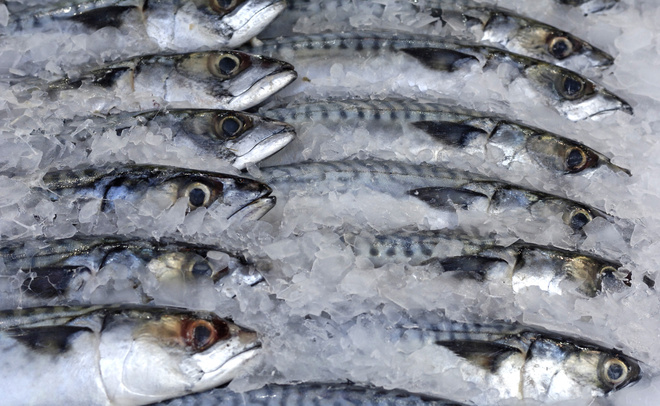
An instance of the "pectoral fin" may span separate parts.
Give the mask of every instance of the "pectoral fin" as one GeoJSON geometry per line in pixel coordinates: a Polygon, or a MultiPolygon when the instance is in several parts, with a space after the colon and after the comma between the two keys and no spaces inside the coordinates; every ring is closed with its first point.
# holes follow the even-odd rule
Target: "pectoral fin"
{"type": "Polygon", "coordinates": [[[484,130],[470,125],[441,121],[419,121],[412,123],[414,126],[430,135],[437,141],[448,146],[459,147],[465,147],[478,136],[482,134],[488,134],[484,130]]]}
{"type": "Polygon", "coordinates": [[[457,355],[480,367],[487,369],[493,373],[497,370],[501,361],[513,353],[519,352],[518,349],[503,344],[490,342],[476,341],[436,341],[436,344],[445,347],[457,355]]]}
{"type": "Polygon", "coordinates": [[[410,55],[419,61],[425,66],[434,70],[441,71],[452,72],[459,68],[461,64],[465,63],[471,60],[479,61],[475,56],[452,50],[435,48],[406,48],[401,50],[410,55]]]}
{"type": "Polygon", "coordinates": [[[432,207],[440,209],[449,209],[459,205],[462,209],[466,209],[474,202],[483,198],[487,198],[487,196],[483,194],[465,189],[436,187],[430,187],[428,188],[421,188],[408,191],[408,194],[417,198],[423,201],[432,207]]]}
{"type": "Polygon", "coordinates": [[[501,259],[488,257],[476,256],[457,256],[441,259],[439,262],[445,272],[458,272],[458,276],[472,278],[479,281],[483,280],[491,267],[500,264],[508,264],[507,262],[501,259]]]}
{"type": "Polygon", "coordinates": [[[100,29],[108,26],[117,28],[122,25],[122,15],[126,12],[134,8],[135,7],[116,6],[112,7],[106,7],[87,11],[70,17],[70,19],[81,23],[88,27],[95,29],[100,29]]]}

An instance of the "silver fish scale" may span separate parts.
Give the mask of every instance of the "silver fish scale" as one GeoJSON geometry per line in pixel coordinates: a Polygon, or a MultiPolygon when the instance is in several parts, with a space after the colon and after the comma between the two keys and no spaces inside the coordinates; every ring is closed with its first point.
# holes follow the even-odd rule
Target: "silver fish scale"
{"type": "Polygon", "coordinates": [[[415,394],[400,390],[387,390],[375,387],[346,384],[303,383],[287,385],[268,385],[262,388],[242,393],[238,393],[225,389],[215,389],[211,391],[192,395],[159,404],[161,406],[293,406],[306,406],[310,405],[323,406],[451,406],[461,406],[462,404],[430,396],[415,394]]]}

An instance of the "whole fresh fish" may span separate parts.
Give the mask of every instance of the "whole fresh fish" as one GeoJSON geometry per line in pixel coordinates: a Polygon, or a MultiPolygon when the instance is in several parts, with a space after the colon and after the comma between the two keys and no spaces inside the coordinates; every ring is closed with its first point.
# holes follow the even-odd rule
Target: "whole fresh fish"
{"type": "Polygon", "coordinates": [[[243,393],[237,393],[225,388],[214,389],[208,392],[191,395],[161,403],[159,406],[249,406],[255,405],[270,406],[337,406],[341,405],[368,406],[461,406],[462,404],[426,395],[410,393],[402,390],[388,390],[376,387],[344,383],[298,383],[300,384],[281,385],[271,384],[259,389],[253,390],[243,393]]]}
{"type": "Polygon", "coordinates": [[[5,404],[52,405],[55,398],[57,404],[78,405],[142,405],[209,389],[230,382],[245,363],[259,353],[260,343],[255,332],[242,328],[209,312],[195,312],[174,308],[116,306],[107,307],[96,306],[92,307],[42,307],[0,312],[0,346],[2,350],[0,380],[5,404]]]}
{"type": "Polygon", "coordinates": [[[79,117],[74,120],[66,120],[63,129],[56,137],[62,141],[75,143],[78,147],[90,139],[109,130],[115,130],[118,136],[124,137],[131,134],[133,127],[156,126],[160,129],[169,128],[172,133],[172,143],[178,147],[189,147],[201,156],[210,154],[230,163],[238,169],[243,169],[247,164],[256,163],[270,156],[281,149],[294,139],[295,131],[291,125],[252,114],[225,110],[166,110],[137,113],[123,113],[119,115],[79,117]]]}
{"type": "Polygon", "coordinates": [[[228,219],[234,216],[251,219],[258,219],[274,206],[276,197],[270,196],[271,190],[267,185],[253,180],[231,175],[165,166],[118,164],[114,166],[56,171],[46,173],[43,178],[43,186],[52,201],[74,202],[94,199],[99,201],[101,211],[113,210],[116,200],[123,200],[149,211],[149,206],[158,210],[168,209],[180,199],[185,199],[189,211],[202,207],[208,208],[228,219]]]}
{"type": "Polygon", "coordinates": [[[290,64],[269,58],[231,50],[182,54],[141,56],[107,65],[73,78],[69,77],[43,85],[20,90],[18,95],[38,89],[47,90],[52,97],[84,105],[98,111],[107,111],[113,107],[129,110],[148,110],[157,109],[166,105],[173,108],[211,108],[235,110],[242,110],[258,104],[296,79],[296,73],[290,64]]]}
{"type": "Polygon", "coordinates": [[[147,0],[62,0],[53,2],[41,2],[36,5],[27,5],[14,1],[4,2],[9,12],[9,22],[3,31],[6,35],[22,32],[69,30],[73,33],[90,32],[108,26],[123,28],[128,25],[144,25],[143,29],[151,40],[164,50],[190,51],[201,48],[236,47],[258,34],[285,8],[285,2],[281,0],[236,0],[232,1],[208,0],[149,0],[147,5],[147,0]]]}
{"type": "Polygon", "coordinates": [[[637,361],[614,349],[609,349],[581,339],[573,338],[556,333],[515,323],[494,322],[481,324],[455,322],[438,315],[424,315],[406,316],[393,326],[388,327],[390,339],[393,343],[414,348],[431,346],[445,348],[458,357],[460,371],[465,379],[489,391],[489,397],[497,398],[494,392],[499,391],[499,399],[506,398],[532,399],[555,402],[605,395],[634,383],[641,378],[642,372],[637,361]]]}
{"type": "Polygon", "coordinates": [[[615,165],[604,155],[580,143],[552,133],[490,114],[464,109],[448,103],[423,103],[411,100],[393,99],[376,100],[366,99],[351,99],[347,100],[316,101],[260,110],[262,115],[293,124],[299,131],[301,126],[320,123],[327,126],[331,124],[342,125],[365,124],[373,135],[384,140],[382,144],[390,148],[393,140],[408,139],[407,149],[414,154],[430,149],[434,151],[442,150],[457,151],[479,156],[483,156],[484,160],[494,160],[497,165],[509,167],[516,162],[540,167],[559,175],[588,173],[595,168],[604,167],[616,172],[631,173],[626,169],[615,165]],[[487,151],[497,151],[490,155],[487,151]]]}
{"type": "MultiPolygon", "coordinates": [[[[431,19],[427,28],[439,29],[442,35],[467,38],[526,56],[543,60],[552,64],[579,71],[585,67],[604,69],[612,65],[615,58],[586,41],[570,33],[537,20],[494,5],[467,0],[431,0],[425,1],[401,0],[390,3],[388,7],[394,6],[399,14],[409,6],[408,13],[421,21],[417,24],[401,24],[400,30],[410,30],[421,35],[419,24],[424,21],[424,15],[430,15],[439,19],[439,23],[431,19]]],[[[375,17],[383,19],[387,9],[384,5],[380,8],[370,2],[361,0],[328,0],[324,1],[290,0],[288,12],[282,14],[274,24],[282,26],[281,32],[287,33],[286,26],[293,27],[299,19],[314,17],[315,13],[352,6],[364,13],[373,13],[375,17]]],[[[349,30],[350,23],[341,27],[349,30]]],[[[344,18],[336,17],[342,25],[344,18]]],[[[276,31],[277,27],[268,31],[276,31]]]]}
{"type": "Polygon", "coordinates": [[[295,191],[316,195],[330,192],[347,193],[359,190],[369,190],[397,197],[413,199],[423,202],[430,208],[442,210],[469,209],[476,206],[490,213],[495,214],[510,210],[526,210],[530,221],[545,223],[552,217],[561,217],[565,224],[578,231],[596,217],[601,217],[613,222],[612,217],[601,211],[571,200],[523,188],[476,174],[426,164],[416,165],[399,162],[372,160],[346,160],[326,162],[308,162],[261,168],[260,178],[274,188],[276,193],[280,195],[295,191]]]}
{"type": "Polygon", "coordinates": [[[256,268],[240,254],[226,251],[221,248],[164,239],[160,241],[133,237],[107,236],[78,236],[59,240],[37,239],[16,241],[3,244],[0,248],[0,253],[4,266],[0,274],[0,283],[3,303],[15,301],[23,307],[50,304],[55,302],[80,303],[88,301],[99,285],[121,285],[121,279],[128,279],[130,284],[136,289],[144,302],[149,302],[151,291],[169,287],[174,289],[201,284],[210,284],[232,280],[239,283],[252,285],[264,280],[256,268]],[[117,268],[129,268],[126,273],[117,271],[117,268]]]}
{"type": "Polygon", "coordinates": [[[533,286],[555,294],[576,291],[591,297],[598,295],[603,289],[619,289],[630,285],[631,274],[623,269],[621,264],[585,253],[560,249],[548,246],[541,246],[520,241],[507,246],[498,245],[493,239],[485,238],[479,239],[466,234],[443,230],[428,230],[410,231],[400,230],[389,234],[347,233],[343,234],[343,240],[352,247],[356,255],[365,256],[377,267],[390,263],[407,263],[411,265],[425,265],[443,272],[451,272],[458,277],[463,277],[500,282],[505,280],[511,284],[514,292],[533,286]]]}
{"type": "MultiPolygon", "coordinates": [[[[335,34],[303,35],[264,40],[262,44],[243,48],[248,52],[278,57],[293,63],[301,77],[308,78],[293,88],[299,91],[304,87],[327,81],[329,73],[322,69],[335,63],[356,64],[344,69],[357,70],[368,59],[377,56],[384,57],[391,65],[400,59],[416,61],[418,66],[408,62],[409,72],[413,65],[431,72],[444,72],[436,80],[441,86],[443,80],[458,82],[471,78],[475,67],[483,72],[492,70],[507,71],[506,75],[498,77],[504,84],[527,88],[547,105],[569,119],[576,121],[619,110],[632,115],[632,106],[611,92],[574,72],[545,62],[492,47],[467,43],[441,37],[395,33],[384,33],[361,31],[335,34]]],[[[430,78],[418,86],[434,88],[430,78]]],[[[408,88],[415,78],[404,74],[408,88]]],[[[366,86],[371,78],[362,78],[366,86]]]]}

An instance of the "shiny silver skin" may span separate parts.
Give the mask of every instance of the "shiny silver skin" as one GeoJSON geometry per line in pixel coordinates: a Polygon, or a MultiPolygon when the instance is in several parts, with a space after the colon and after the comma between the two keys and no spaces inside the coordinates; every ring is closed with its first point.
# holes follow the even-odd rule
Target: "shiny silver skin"
{"type": "Polygon", "coordinates": [[[573,7],[577,7],[581,10],[586,14],[597,13],[603,11],[608,10],[619,4],[619,0],[555,0],[557,3],[573,7]]]}
{"type": "MultiPolygon", "coordinates": [[[[159,104],[154,99],[172,108],[206,108],[236,110],[243,110],[258,104],[290,83],[297,77],[292,65],[271,58],[230,50],[179,54],[141,56],[107,65],[72,78],[68,77],[48,84],[46,88],[51,97],[66,98],[77,100],[83,97],[95,98],[108,97],[108,93],[124,98],[128,94],[132,94],[136,97],[144,97],[150,105],[140,105],[139,109],[148,110],[159,104]],[[91,94],[86,94],[85,89],[91,94]]],[[[133,109],[134,104],[127,101],[128,105],[119,105],[124,109],[133,109]]]]}
{"type": "Polygon", "coordinates": [[[92,32],[103,27],[112,26],[122,28],[126,25],[143,25],[147,35],[161,50],[192,51],[202,48],[237,47],[262,31],[285,7],[285,0],[236,0],[229,2],[217,0],[137,0],[64,0],[31,6],[26,6],[18,2],[10,1],[6,3],[10,13],[10,22],[3,32],[11,34],[18,32],[53,31],[92,32]]]}
{"type": "Polygon", "coordinates": [[[49,405],[54,402],[70,405],[143,405],[191,393],[208,390],[232,380],[247,361],[258,354],[260,345],[257,334],[207,312],[193,312],[175,308],[122,306],[40,307],[0,312],[0,347],[2,351],[0,381],[4,394],[3,401],[9,404],[49,405]]]}
{"type": "Polygon", "coordinates": [[[264,40],[262,44],[243,48],[245,51],[282,58],[296,65],[299,71],[304,71],[306,64],[321,57],[330,65],[333,59],[342,60],[353,60],[378,55],[390,55],[405,54],[431,71],[446,72],[460,72],[457,76],[459,80],[477,64],[483,71],[496,70],[505,65],[512,69],[505,80],[509,82],[518,79],[528,85],[544,103],[572,121],[576,121],[619,110],[632,115],[632,106],[611,92],[574,72],[545,62],[492,47],[462,42],[442,37],[396,33],[359,31],[333,34],[303,35],[264,40]]]}
{"type": "Polygon", "coordinates": [[[345,383],[297,383],[299,384],[279,385],[275,384],[267,385],[261,388],[242,393],[237,393],[225,388],[214,389],[208,392],[191,395],[161,403],[157,406],[251,406],[255,405],[268,406],[346,406],[350,405],[357,406],[463,406],[463,404],[426,395],[410,393],[402,390],[388,390],[376,387],[345,383]]]}
{"type": "Polygon", "coordinates": [[[165,239],[158,240],[121,236],[77,236],[58,240],[40,238],[8,242],[0,246],[0,255],[5,265],[0,274],[0,286],[3,303],[11,302],[25,306],[51,305],[55,303],[86,303],[98,285],[110,285],[120,283],[117,279],[126,278],[123,272],[114,273],[115,269],[128,269],[128,278],[132,280],[133,288],[146,304],[152,299],[145,291],[145,285],[154,284],[159,289],[179,289],[205,284],[221,285],[227,282],[252,285],[263,280],[261,274],[241,254],[208,245],[194,244],[165,239]]]}
{"type": "Polygon", "coordinates": [[[601,211],[571,200],[523,188],[476,174],[425,164],[416,165],[399,162],[374,160],[346,160],[325,162],[308,162],[261,168],[260,179],[271,186],[279,198],[293,190],[308,194],[318,195],[330,192],[349,193],[358,190],[370,190],[402,198],[417,199],[427,204],[430,208],[450,211],[475,207],[484,207],[488,213],[496,214],[510,210],[526,210],[529,216],[529,221],[544,223],[551,217],[561,217],[566,225],[578,231],[596,217],[601,217],[613,222],[614,218],[601,211]]]}
{"type": "Polygon", "coordinates": [[[610,349],[585,340],[517,323],[493,322],[479,324],[452,321],[441,315],[424,312],[413,312],[392,325],[386,325],[392,344],[412,349],[429,346],[447,349],[448,363],[458,361],[465,379],[481,387],[499,391],[499,398],[514,398],[555,402],[605,395],[634,383],[642,377],[642,371],[638,362],[615,349],[610,349]]]}
{"type": "Polygon", "coordinates": [[[434,271],[449,272],[459,278],[467,278],[510,283],[514,292],[533,286],[554,294],[563,294],[567,292],[577,292],[590,297],[596,296],[604,290],[620,290],[630,285],[631,273],[623,269],[621,264],[585,253],[532,244],[521,241],[505,246],[496,243],[493,239],[475,237],[461,232],[442,230],[420,230],[414,231],[398,230],[388,234],[348,233],[343,234],[343,241],[350,245],[357,256],[366,256],[377,268],[389,263],[405,263],[415,266],[423,265],[434,271]]]}
{"type": "Polygon", "coordinates": [[[395,139],[405,137],[415,140],[413,148],[437,150],[452,150],[473,155],[480,154],[486,159],[493,159],[497,165],[509,167],[514,161],[539,167],[558,175],[573,174],[587,174],[596,168],[603,167],[615,172],[622,172],[630,175],[630,171],[614,164],[604,155],[580,143],[558,135],[492,114],[465,109],[449,103],[425,103],[412,100],[391,98],[382,100],[358,99],[298,102],[288,106],[263,108],[260,113],[268,117],[287,122],[296,126],[315,123],[345,125],[363,123],[374,132],[395,139]],[[494,149],[496,154],[486,154],[494,149]]]}
{"type": "Polygon", "coordinates": [[[271,190],[267,185],[253,180],[231,175],[165,166],[118,164],[116,166],[54,171],[44,174],[42,187],[52,201],[78,202],[92,199],[99,200],[101,212],[113,210],[115,200],[124,200],[141,207],[150,205],[165,210],[182,198],[187,200],[189,212],[203,206],[228,219],[234,216],[241,217],[244,210],[259,218],[275,204],[274,198],[270,196],[271,190]],[[250,206],[258,204],[261,209],[255,212],[250,206]]]}
{"type": "Polygon", "coordinates": [[[72,120],[66,120],[62,131],[55,136],[62,141],[74,142],[77,147],[95,136],[114,129],[120,137],[130,135],[134,127],[156,126],[160,129],[170,129],[172,133],[172,143],[178,147],[192,148],[199,156],[211,155],[230,163],[238,169],[244,169],[247,164],[259,162],[280,150],[295,138],[295,130],[288,124],[248,113],[225,110],[166,110],[135,113],[123,113],[119,115],[78,117],[72,120]],[[79,130],[84,125],[84,131],[79,130]]]}

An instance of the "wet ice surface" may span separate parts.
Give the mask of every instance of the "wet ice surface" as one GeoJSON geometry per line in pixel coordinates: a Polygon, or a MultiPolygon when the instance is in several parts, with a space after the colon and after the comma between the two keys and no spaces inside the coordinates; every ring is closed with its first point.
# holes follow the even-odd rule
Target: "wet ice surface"
{"type": "MultiPolygon", "coordinates": [[[[657,291],[643,282],[644,275],[657,280],[660,257],[660,184],[658,177],[660,87],[657,78],[660,9],[654,1],[625,1],[613,11],[586,17],[548,0],[524,3],[511,0],[498,3],[580,36],[615,56],[615,65],[596,80],[627,100],[636,111],[633,117],[618,112],[596,121],[569,122],[541,103],[527,100],[521,90],[503,86],[497,76],[441,84],[442,89],[461,95],[460,104],[470,108],[507,114],[518,120],[577,140],[613,158],[613,162],[631,170],[633,178],[599,169],[582,176],[554,177],[542,172],[482,165],[479,159],[407,149],[405,139],[387,145],[371,142],[367,126],[328,128],[315,123],[304,129],[293,143],[266,163],[274,164],[312,159],[327,160],[353,156],[434,162],[487,175],[570,198],[598,207],[632,224],[631,235],[623,235],[606,221],[595,221],[585,228],[586,236],[569,238],[563,225],[540,230],[518,222],[515,217],[498,219],[458,215],[430,216],[422,205],[404,207],[387,197],[331,193],[320,198],[297,196],[279,200],[278,206],[261,221],[245,222],[227,231],[210,210],[197,210],[185,216],[185,206],[173,206],[167,223],[156,227],[152,217],[123,206],[113,218],[96,215],[93,204],[60,208],[45,200],[27,211],[28,186],[38,185],[41,176],[47,169],[113,162],[157,163],[236,173],[230,165],[169,146],[167,129],[143,128],[129,139],[109,133],[100,135],[88,152],[32,132],[39,127],[55,133],[63,117],[89,114],[87,106],[75,105],[62,108],[38,96],[22,103],[16,101],[7,82],[0,83],[2,153],[0,159],[2,195],[0,199],[0,235],[7,240],[41,235],[67,237],[78,231],[158,236],[171,235],[191,241],[247,250],[254,256],[270,259],[274,266],[266,276],[269,285],[221,287],[193,294],[157,298],[156,303],[211,310],[263,333],[264,354],[250,371],[230,384],[236,391],[257,388],[268,382],[349,380],[484,403],[521,404],[514,400],[499,403],[496,389],[463,382],[455,357],[436,349],[422,349],[407,354],[384,340],[385,333],[350,323],[351,319],[364,312],[382,313],[393,319],[400,308],[439,311],[456,320],[513,320],[584,338],[618,349],[644,362],[645,379],[606,398],[575,400],[574,405],[655,405],[660,394],[660,343],[658,339],[660,304],[657,291]],[[514,296],[509,286],[458,280],[429,268],[390,265],[377,269],[341,242],[338,228],[368,226],[379,232],[413,224],[426,230],[466,223],[484,232],[496,231],[502,240],[511,242],[511,233],[531,242],[578,248],[622,262],[633,274],[632,289],[588,299],[577,294],[553,295],[530,288],[514,296]]],[[[113,28],[85,37],[61,38],[45,48],[43,38],[13,42],[4,37],[0,52],[3,70],[49,78],[78,63],[106,59],[103,42],[115,40],[113,28]]],[[[335,12],[319,13],[295,24],[294,31],[308,33],[333,27],[335,18],[348,17],[344,27],[379,27],[433,33],[438,30],[429,16],[410,16],[389,3],[378,17],[349,4],[335,12]]],[[[344,97],[359,79],[343,63],[328,67],[331,82],[343,84],[332,93],[344,97]]],[[[402,95],[430,99],[441,96],[441,91],[428,92],[422,86],[398,89],[402,95]]],[[[405,79],[414,74],[410,71],[394,72],[394,67],[372,64],[374,78],[380,71],[405,79]]],[[[320,98],[328,96],[308,84],[305,95],[320,98]]],[[[393,90],[383,85],[376,96],[387,96],[393,90]]],[[[139,44],[128,41],[126,49],[137,49],[139,44]]],[[[104,295],[103,286],[98,286],[97,298],[104,295]]]]}

